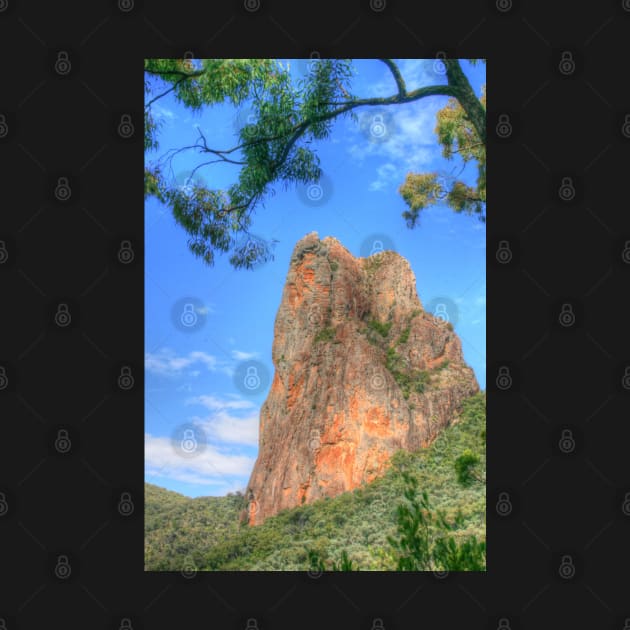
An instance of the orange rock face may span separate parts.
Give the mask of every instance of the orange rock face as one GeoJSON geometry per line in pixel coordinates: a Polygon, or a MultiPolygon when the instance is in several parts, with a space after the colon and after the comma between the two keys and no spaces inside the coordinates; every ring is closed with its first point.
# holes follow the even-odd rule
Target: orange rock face
{"type": "Polygon", "coordinates": [[[355,258],[334,238],[319,239],[317,233],[310,233],[295,245],[275,325],[272,355],[276,373],[267,399],[261,408],[259,452],[248,486],[250,506],[243,516],[253,526],[283,509],[346,492],[383,474],[392,455],[399,449],[414,450],[428,445],[457,416],[462,400],[480,390],[472,370],[464,363],[459,338],[445,323],[424,311],[417,295],[415,277],[407,261],[395,252],[385,251],[366,258],[355,258]]]}

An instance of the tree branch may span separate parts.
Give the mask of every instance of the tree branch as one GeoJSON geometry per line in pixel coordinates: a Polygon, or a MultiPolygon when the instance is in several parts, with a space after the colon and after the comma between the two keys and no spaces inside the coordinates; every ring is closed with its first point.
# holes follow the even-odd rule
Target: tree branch
{"type": "Polygon", "coordinates": [[[154,98],[145,105],[145,110],[147,110],[154,102],[163,97],[174,90],[184,81],[186,77],[180,79],[176,82],[167,90],[161,94],[160,94],[154,98]]]}
{"type": "Polygon", "coordinates": [[[398,87],[398,92],[401,97],[406,96],[406,86],[403,78],[396,64],[390,59],[379,59],[386,64],[392,73],[398,87]]]}
{"type": "Polygon", "coordinates": [[[163,74],[164,75],[176,75],[180,76],[184,78],[193,78],[204,75],[207,70],[203,69],[191,72],[184,72],[184,71],[175,69],[171,70],[160,70],[160,71],[148,69],[144,68],[144,72],[164,78],[163,74]]]}
{"type": "Polygon", "coordinates": [[[485,109],[474,92],[458,61],[451,59],[445,59],[444,62],[449,85],[453,87],[455,91],[454,95],[458,100],[475,129],[481,141],[486,145],[486,113],[485,109]]]}

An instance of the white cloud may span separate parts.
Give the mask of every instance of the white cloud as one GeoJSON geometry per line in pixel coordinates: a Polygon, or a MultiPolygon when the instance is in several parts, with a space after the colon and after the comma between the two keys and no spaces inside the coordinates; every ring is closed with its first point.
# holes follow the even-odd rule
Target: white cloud
{"type": "Polygon", "coordinates": [[[236,350],[232,350],[231,353],[234,359],[241,361],[248,360],[258,357],[258,352],[247,352],[236,350]]]}
{"type": "Polygon", "coordinates": [[[382,158],[383,162],[377,169],[377,177],[368,186],[370,191],[377,191],[389,186],[399,186],[408,172],[416,172],[427,168],[433,159],[439,156],[440,150],[434,133],[435,117],[440,105],[434,102],[421,101],[404,105],[392,106],[392,119],[394,127],[390,137],[384,142],[371,142],[358,126],[351,128],[347,151],[352,159],[361,164],[368,158],[382,158]]]}
{"type": "Polygon", "coordinates": [[[383,190],[392,183],[400,185],[399,176],[399,169],[393,163],[385,163],[377,168],[377,179],[372,181],[368,186],[368,190],[375,191],[383,190]]]}
{"type": "Polygon", "coordinates": [[[257,446],[259,434],[259,410],[250,413],[244,417],[240,417],[225,411],[218,411],[206,417],[199,417],[195,416],[191,420],[202,428],[208,436],[220,442],[243,445],[244,446],[257,446]]]}
{"type": "MultiPolygon", "coordinates": [[[[391,135],[384,142],[371,142],[365,133],[366,123],[348,124],[349,137],[346,143],[347,149],[352,159],[361,165],[368,157],[382,157],[384,162],[377,170],[377,177],[368,186],[369,191],[379,191],[392,186],[399,186],[407,173],[426,170],[431,161],[441,154],[434,131],[437,111],[444,105],[445,97],[435,96],[402,105],[393,105],[386,108],[387,114],[392,119],[389,123],[391,135]]],[[[411,59],[396,60],[406,85],[407,91],[411,91],[424,86],[446,83],[445,77],[434,72],[433,60],[411,59]]],[[[397,89],[393,76],[387,68],[383,66],[382,78],[368,85],[366,96],[389,96],[395,94],[397,89]]],[[[362,117],[373,115],[370,107],[357,110],[360,122],[362,117]]]]}
{"type": "Polygon", "coordinates": [[[201,427],[209,437],[219,442],[253,446],[258,445],[259,419],[259,408],[251,401],[236,397],[226,400],[210,395],[203,395],[187,399],[186,405],[200,405],[212,412],[204,417],[194,416],[190,420],[201,427]],[[239,415],[245,411],[246,415],[239,415]]]}
{"type": "Polygon", "coordinates": [[[251,401],[243,399],[235,398],[231,400],[223,400],[211,395],[200,395],[186,400],[186,405],[198,404],[203,406],[210,410],[243,409],[250,409],[256,406],[251,401]]]}
{"type": "MultiPolygon", "coordinates": [[[[195,365],[201,364],[211,371],[225,370],[225,366],[214,356],[202,351],[194,351],[190,352],[185,356],[177,356],[173,350],[168,348],[163,348],[154,353],[149,352],[145,354],[145,368],[149,373],[165,376],[175,376],[183,373],[185,369],[195,365]]],[[[194,376],[194,371],[190,373],[194,376]]]]}
{"type": "Polygon", "coordinates": [[[177,115],[171,110],[158,103],[156,104],[154,103],[151,108],[153,115],[157,118],[166,119],[164,120],[172,121],[176,119],[177,115]]]}
{"type": "Polygon", "coordinates": [[[188,483],[211,485],[225,482],[224,476],[249,476],[254,464],[254,459],[244,455],[221,452],[211,444],[207,444],[205,449],[196,457],[189,458],[180,456],[172,445],[169,437],[157,437],[147,433],[145,437],[145,476],[148,481],[152,477],[165,477],[175,480],[188,483]]]}

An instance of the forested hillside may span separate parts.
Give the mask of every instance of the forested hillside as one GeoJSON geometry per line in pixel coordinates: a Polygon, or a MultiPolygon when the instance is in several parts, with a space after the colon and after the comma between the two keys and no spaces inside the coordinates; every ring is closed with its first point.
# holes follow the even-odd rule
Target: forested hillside
{"type": "MultiPolygon", "coordinates": [[[[312,570],[314,557],[322,568],[337,570],[345,559],[345,566],[354,570],[396,570],[400,568],[401,548],[387,539],[403,540],[414,508],[409,494],[409,476],[417,480],[418,495],[426,491],[432,510],[422,510],[424,514],[431,512],[434,520],[429,524],[429,547],[435,547],[436,538],[451,537],[460,546],[473,535],[477,542],[485,543],[485,393],[479,393],[465,401],[461,417],[446,429],[430,447],[413,453],[400,451],[394,457],[390,468],[384,476],[354,491],[282,512],[254,527],[239,523],[239,515],[245,504],[243,496],[201,497],[194,500],[147,483],[145,486],[145,570],[180,570],[193,567],[198,570],[312,570]],[[437,511],[442,511],[451,530],[438,529],[437,511]],[[398,505],[412,506],[400,515],[398,505]]],[[[442,570],[470,568],[462,559],[470,549],[466,544],[461,555],[458,549],[430,568],[442,570]]]]}

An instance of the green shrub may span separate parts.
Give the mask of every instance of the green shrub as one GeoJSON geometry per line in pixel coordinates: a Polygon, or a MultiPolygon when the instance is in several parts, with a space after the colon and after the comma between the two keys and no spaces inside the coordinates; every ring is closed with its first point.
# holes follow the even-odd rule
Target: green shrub
{"type": "Polygon", "coordinates": [[[386,353],[386,366],[401,389],[405,399],[408,399],[411,392],[423,393],[430,380],[430,376],[429,371],[412,368],[408,368],[404,365],[402,357],[398,355],[393,347],[388,347],[386,353]]]}
{"type": "Polygon", "coordinates": [[[369,328],[379,333],[383,337],[387,337],[392,326],[392,322],[382,323],[377,320],[373,319],[369,321],[369,328]]]}
{"type": "Polygon", "coordinates": [[[369,273],[373,273],[381,266],[383,262],[383,258],[381,254],[376,254],[365,259],[364,266],[365,270],[369,273]]]}
{"type": "Polygon", "coordinates": [[[470,450],[466,449],[455,461],[454,465],[458,482],[463,486],[468,486],[475,481],[483,481],[478,470],[481,459],[470,450]]]}
{"type": "Polygon", "coordinates": [[[335,334],[335,327],[326,327],[322,329],[315,335],[314,342],[317,343],[321,341],[325,342],[330,341],[334,338],[335,334]]]}
{"type": "Polygon", "coordinates": [[[408,340],[410,332],[410,328],[408,325],[403,331],[399,337],[397,343],[398,345],[403,344],[405,344],[408,340]]]}
{"type": "Polygon", "coordinates": [[[417,479],[403,470],[402,475],[405,486],[403,494],[406,501],[398,506],[397,515],[397,536],[388,536],[387,540],[391,546],[399,571],[439,571],[485,570],[485,542],[479,542],[473,535],[461,543],[444,533],[454,530],[461,520],[457,518],[454,524],[449,523],[441,511],[435,512],[429,502],[428,493],[424,490],[419,496],[417,479]]]}

